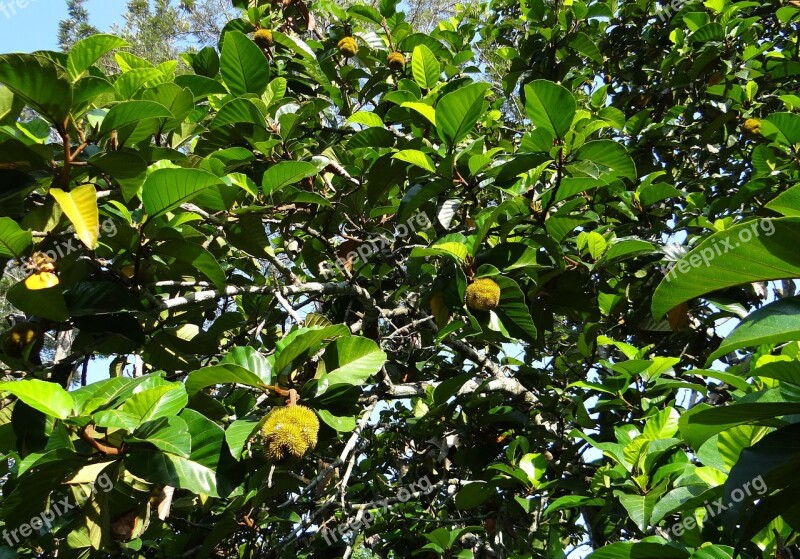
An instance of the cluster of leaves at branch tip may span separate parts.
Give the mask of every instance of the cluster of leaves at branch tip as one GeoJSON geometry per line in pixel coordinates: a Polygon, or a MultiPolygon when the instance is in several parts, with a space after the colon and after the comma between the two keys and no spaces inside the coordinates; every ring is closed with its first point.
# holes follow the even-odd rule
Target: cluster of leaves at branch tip
{"type": "Polygon", "coordinates": [[[348,58],[356,56],[358,52],[358,46],[356,41],[354,37],[350,36],[346,36],[338,42],[338,47],[339,53],[343,56],[348,58]]]}
{"type": "Polygon", "coordinates": [[[5,355],[17,359],[21,359],[25,356],[25,351],[30,345],[31,349],[31,355],[38,355],[44,344],[44,335],[42,330],[37,324],[29,322],[20,322],[4,333],[2,337],[2,350],[5,355]]]}
{"type": "Polygon", "coordinates": [[[264,49],[269,48],[274,44],[273,34],[270,29],[259,29],[254,36],[254,40],[256,44],[260,47],[264,49]]]}
{"type": "Polygon", "coordinates": [[[749,135],[753,137],[759,136],[761,132],[761,120],[754,118],[747,118],[742,127],[745,132],[749,135]]]}
{"type": "Polygon", "coordinates": [[[403,70],[405,68],[406,60],[405,55],[396,51],[392,51],[388,56],[387,62],[390,69],[397,71],[403,70]]]}
{"type": "Polygon", "coordinates": [[[316,446],[319,429],[319,421],[314,411],[307,407],[299,405],[293,405],[284,407],[275,408],[269,412],[261,429],[264,445],[264,454],[267,459],[273,462],[279,463],[302,457],[316,446]]]}
{"type": "Polygon", "coordinates": [[[497,283],[488,278],[479,278],[469,285],[466,291],[466,304],[470,309],[480,311],[488,311],[497,308],[500,298],[501,290],[497,283]]]}

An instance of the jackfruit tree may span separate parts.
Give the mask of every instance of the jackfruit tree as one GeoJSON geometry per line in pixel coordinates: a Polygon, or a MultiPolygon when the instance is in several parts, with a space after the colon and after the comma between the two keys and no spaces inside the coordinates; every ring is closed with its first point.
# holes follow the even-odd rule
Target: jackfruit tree
{"type": "Polygon", "coordinates": [[[218,42],[172,61],[152,60],[120,36],[92,33],[64,51],[0,54],[0,268],[6,293],[0,325],[0,557],[475,558],[798,558],[799,505],[800,305],[793,281],[800,276],[800,127],[798,6],[724,0],[657,2],[503,0],[458,6],[427,34],[414,27],[397,0],[352,5],[333,2],[233,0],[218,42]]]}

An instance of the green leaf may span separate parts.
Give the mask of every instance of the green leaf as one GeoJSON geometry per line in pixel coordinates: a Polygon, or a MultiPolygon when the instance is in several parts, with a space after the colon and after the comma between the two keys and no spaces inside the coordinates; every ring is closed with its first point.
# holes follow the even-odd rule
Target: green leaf
{"type": "Polygon", "coordinates": [[[794,113],[782,112],[770,114],[767,118],[761,121],[761,133],[767,138],[778,142],[784,145],[792,147],[800,143],[800,115],[794,113]]]}
{"type": "Polygon", "coordinates": [[[623,145],[614,141],[608,140],[598,140],[585,143],[576,153],[575,156],[578,160],[588,161],[600,167],[603,172],[615,178],[628,178],[632,180],[636,180],[636,169],[633,161],[626,151],[623,145]]]}
{"type": "Polygon", "coordinates": [[[241,458],[245,445],[254,433],[261,422],[254,419],[241,419],[235,421],[229,426],[225,432],[225,439],[232,455],[237,461],[241,458]]]}
{"type": "Polygon", "coordinates": [[[394,158],[411,164],[435,174],[435,168],[433,160],[426,154],[418,150],[408,149],[406,150],[402,150],[393,155],[394,158]]]}
{"type": "Polygon", "coordinates": [[[319,170],[317,166],[311,163],[302,161],[283,161],[272,166],[263,174],[262,187],[265,196],[288,185],[295,184],[303,179],[317,174],[319,170]]]}
{"type": "Polygon", "coordinates": [[[438,82],[441,71],[439,62],[431,50],[424,45],[419,45],[414,48],[412,55],[412,74],[418,86],[423,89],[432,89],[438,82]]]}
{"type": "Polygon", "coordinates": [[[62,126],[71,108],[73,95],[70,83],[52,61],[42,56],[31,54],[6,54],[0,56],[0,83],[4,84],[53,125],[62,126]]]}
{"type": "Polygon", "coordinates": [[[268,62],[260,48],[250,39],[239,31],[232,30],[227,32],[224,37],[221,56],[221,72],[223,80],[233,95],[243,95],[250,92],[260,96],[265,91],[270,78],[268,62]]]}
{"type": "Polygon", "coordinates": [[[634,495],[624,494],[618,490],[614,492],[620,502],[626,510],[631,519],[642,532],[646,531],[650,524],[650,520],[655,506],[661,496],[662,492],[652,488],[646,495],[634,495]]]}
{"type": "Polygon", "coordinates": [[[466,510],[478,507],[488,499],[495,494],[494,488],[482,481],[477,481],[466,485],[460,489],[455,498],[455,504],[458,509],[466,510]]]}
{"type": "Polygon", "coordinates": [[[160,104],[153,101],[139,100],[121,102],[112,108],[105,117],[102,123],[99,131],[99,135],[104,136],[112,131],[131,124],[137,123],[143,120],[155,118],[173,118],[172,114],[167,108],[160,104]]]}
{"type": "Polygon", "coordinates": [[[713,235],[705,240],[681,259],[676,264],[658,286],[653,297],[652,314],[657,319],[663,317],[669,310],[686,301],[728,287],[753,282],[800,277],[800,253],[795,249],[800,243],[800,218],[778,218],[748,221],[713,235]]]}
{"type": "Polygon", "coordinates": [[[352,432],[356,426],[356,418],[351,416],[336,416],[325,410],[318,410],[317,413],[323,422],[338,432],[352,432]]]}
{"type": "Polygon", "coordinates": [[[0,217],[0,257],[11,258],[19,258],[25,253],[32,242],[32,232],[21,229],[17,223],[12,219],[7,217],[0,217]]]}
{"type": "Polygon", "coordinates": [[[401,107],[409,108],[413,110],[421,115],[425,118],[432,124],[436,127],[436,111],[432,106],[422,102],[416,102],[409,101],[401,103],[401,107]]]}
{"type": "Polygon", "coordinates": [[[320,349],[323,344],[344,336],[349,336],[350,332],[346,325],[341,324],[322,327],[304,328],[294,331],[278,342],[275,356],[274,369],[278,375],[291,372],[298,360],[305,360],[320,349]]]}
{"type": "MultiPolygon", "coordinates": [[[[500,304],[494,311],[511,337],[532,342],[537,339],[537,330],[532,320],[530,312],[525,301],[525,297],[518,284],[512,279],[502,276],[492,276],[492,279],[501,287],[500,304]]],[[[480,269],[477,277],[482,277],[480,269]]]]}
{"type": "Polygon", "coordinates": [[[603,547],[587,556],[587,559],[688,559],[689,553],[682,548],[664,543],[636,542],[638,543],[618,542],[603,547]]]}
{"type": "Polygon", "coordinates": [[[140,425],[146,422],[161,418],[177,415],[188,403],[187,391],[183,384],[177,383],[171,383],[140,391],[135,394],[123,404],[121,411],[137,418],[140,425]]]}
{"type": "Polygon", "coordinates": [[[222,107],[209,125],[209,130],[214,130],[227,125],[232,124],[243,123],[252,124],[260,127],[266,129],[266,118],[252,101],[248,99],[239,98],[229,102],[222,107]]]}
{"type": "Polygon", "coordinates": [[[156,250],[157,254],[170,256],[179,261],[195,268],[211,281],[217,289],[224,289],[226,284],[226,276],[221,266],[210,252],[201,245],[188,242],[181,240],[169,241],[158,246],[156,250]]]}
{"type": "Polygon", "coordinates": [[[790,217],[800,217],[800,183],[781,193],[770,201],[765,207],[782,215],[790,217]]]}
{"type": "Polygon", "coordinates": [[[27,405],[47,415],[60,419],[65,419],[72,414],[75,403],[71,395],[58,384],[35,379],[25,379],[27,380],[0,382],[0,391],[7,392],[16,396],[27,405]]]}
{"type": "Polygon", "coordinates": [[[264,382],[260,377],[241,366],[230,364],[212,366],[190,372],[186,380],[186,390],[189,394],[193,394],[207,387],[216,385],[233,383],[240,384],[257,388],[263,388],[264,382]]]}
{"type": "Polygon", "coordinates": [[[737,403],[722,407],[711,407],[704,404],[699,404],[681,416],[680,423],[680,430],[683,437],[693,448],[698,449],[707,440],[718,433],[739,425],[749,423],[765,425],[781,425],[782,422],[775,420],[780,416],[796,414],[800,413],[800,403],[780,401],[751,402],[737,403]]]}
{"type": "Polygon", "coordinates": [[[143,423],[131,436],[125,438],[127,443],[148,443],[165,452],[178,455],[189,459],[191,448],[191,438],[185,421],[178,416],[170,416],[143,423]]]}
{"type": "Polygon", "coordinates": [[[142,449],[130,451],[124,458],[125,467],[138,477],[153,482],[169,485],[195,493],[218,497],[216,480],[217,474],[212,469],[177,455],[142,449]]]}
{"type": "Polygon", "coordinates": [[[562,86],[546,80],[534,80],[525,86],[526,102],[526,113],[535,126],[547,130],[557,138],[562,139],[570,128],[576,113],[577,105],[572,93],[562,86]]]}
{"type": "Polygon", "coordinates": [[[154,170],[146,179],[142,187],[142,201],[146,212],[152,217],[158,216],[177,207],[198,195],[202,190],[215,185],[221,184],[221,179],[207,171],[201,169],[187,168],[167,168],[154,170]]]}
{"type": "Polygon", "coordinates": [[[753,347],[765,344],[775,344],[800,339],[800,297],[792,297],[779,300],[753,312],[742,321],[723,341],[719,347],[707,360],[707,366],[716,359],[731,352],[747,347],[753,347]]]}
{"type": "Polygon", "coordinates": [[[59,322],[69,319],[69,313],[61,284],[50,288],[37,290],[30,290],[25,287],[24,282],[19,282],[8,291],[7,298],[12,305],[26,314],[59,322]]]}
{"type": "Polygon", "coordinates": [[[115,36],[104,34],[96,34],[85,38],[74,44],[70,49],[67,60],[67,68],[73,80],[77,80],[85,71],[106,54],[117,48],[122,48],[130,46],[128,42],[115,36]]]}
{"type": "Polygon", "coordinates": [[[377,373],[386,361],[387,357],[374,341],[361,337],[347,337],[338,339],[327,348],[323,356],[328,372],[327,379],[330,386],[340,384],[361,385],[371,376],[377,373]]]}
{"type": "Polygon", "coordinates": [[[486,92],[490,84],[482,83],[474,83],[447,94],[440,100],[436,108],[436,123],[438,135],[448,146],[453,147],[469,134],[483,113],[483,106],[486,92]]]}
{"type": "Polygon", "coordinates": [[[268,359],[262,355],[259,351],[252,347],[248,346],[242,346],[240,347],[235,347],[220,360],[220,365],[229,364],[239,366],[256,375],[261,379],[263,383],[268,385],[272,383],[272,368],[268,359]]]}
{"type": "Polygon", "coordinates": [[[349,124],[360,124],[369,127],[383,127],[384,125],[380,116],[372,112],[364,111],[360,111],[348,117],[346,123],[349,124]]]}

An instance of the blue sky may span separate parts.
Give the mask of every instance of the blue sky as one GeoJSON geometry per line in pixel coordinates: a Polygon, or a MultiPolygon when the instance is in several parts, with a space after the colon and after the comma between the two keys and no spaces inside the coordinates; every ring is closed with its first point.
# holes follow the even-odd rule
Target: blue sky
{"type": "MultiPolygon", "coordinates": [[[[58,50],[57,44],[58,22],[65,18],[67,13],[65,0],[0,0],[0,53],[17,52],[29,52],[37,50],[58,50]]],[[[102,31],[107,31],[113,23],[121,23],[126,0],[88,0],[86,6],[90,13],[90,23],[102,31]]]]}

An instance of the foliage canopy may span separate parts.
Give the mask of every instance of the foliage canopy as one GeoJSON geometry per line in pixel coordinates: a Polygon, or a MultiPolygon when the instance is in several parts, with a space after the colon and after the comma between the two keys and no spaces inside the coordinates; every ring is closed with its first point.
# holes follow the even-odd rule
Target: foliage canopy
{"type": "Polygon", "coordinates": [[[56,354],[38,363],[39,340],[6,355],[0,419],[2,555],[75,557],[350,557],[356,549],[380,556],[559,558],[578,546],[595,559],[790,556],[800,524],[797,435],[800,406],[800,306],[791,280],[800,276],[800,188],[799,8],[743,1],[689,0],[675,9],[644,0],[494,1],[462,8],[428,34],[416,31],[393,0],[374,5],[232,0],[238,17],[225,25],[217,45],[155,64],[130,52],[128,40],[94,33],[65,51],[0,55],[0,260],[14,313],[57,338],[56,354]],[[269,412],[298,400],[315,414],[299,427],[264,425],[269,412]],[[466,306],[467,289],[478,281],[489,304],[466,306]],[[107,379],[86,383],[89,365],[108,364],[107,379]],[[260,29],[271,30],[271,43],[253,40],[260,29]],[[264,453],[278,431],[283,447],[264,453]],[[358,48],[339,51],[348,36],[358,48]]]}

